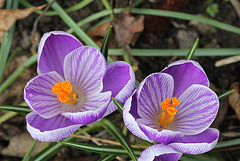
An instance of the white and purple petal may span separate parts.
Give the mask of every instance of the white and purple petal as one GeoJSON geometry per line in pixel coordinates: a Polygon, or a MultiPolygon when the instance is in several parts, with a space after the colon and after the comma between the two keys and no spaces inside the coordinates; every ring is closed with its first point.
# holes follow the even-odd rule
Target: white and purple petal
{"type": "Polygon", "coordinates": [[[129,130],[132,133],[138,137],[148,141],[150,141],[150,140],[143,132],[140,128],[137,122],[136,123],[136,119],[140,118],[140,117],[137,112],[137,104],[136,93],[136,89],[134,92],[126,101],[123,108],[123,119],[126,126],[129,130]]]}
{"type": "Polygon", "coordinates": [[[193,85],[190,87],[178,98],[181,104],[175,107],[178,111],[171,125],[175,125],[174,130],[181,132],[185,135],[193,135],[198,134],[204,131],[210,126],[217,114],[219,105],[219,101],[217,96],[212,90],[205,86],[201,85],[193,85]]]}
{"type": "Polygon", "coordinates": [[[168,144],[169,146],[178,151],[180,151],[184,153],[193,154],[201,154],[209,151],[213,149],[216,145],[218,140],[219,132],[217,129],[212,128],[208,128],[208,129],[201,133],[196,135],[186,136],[177,139],[173,141],[173,143],[168,144]]]}
{"type": "Polygon", "coordinates": [[[172,98],[173,91],[174,87],[174,83],[173,79],[170,74],[160,73],[155,73],[150,75],[146,78],[143,81],[139,86],[137,91],[138,97],[138,113],[141,118],[145,118],[151,120],[157,115],[160,115],[162,111],[161,103],[167,98],[172,98]]]}
{"type": "Polygon", "coordinates": [[[161,144],[155,144],[146,149],[142,152],[138,161],[177,161],[181,158],[182,154],[181,152],[178,152],[173,149],[167,145],[161,144]]]}
{"type": "Polygon", "coordinates": [[[51,89],[56,83],[64,81],[62,77],[57,73],[54,70],[53,72],[45,73],[37,76],[30,80],[26,85],[24,89],[24,98],[26,103],[30,108],[41,116],[41,117],[48,118],[55,116],[61,113],[62,111],[62,103],[58,100],[57,95],[53,93],[51,89]]]}
{"type": "Polygon", "coordinates": [[[76,131],[81,125],[77,124],[74,123],[65,117],[60,115],[47,119],[43,118],[36,113],[35,112],[31,112],[26,116],[27,124],[27,129],[33,138],[40,141],[47,142],[55,142],[63,139],[68,137],[76,131]]]}
{"type": "Polygon", "coordinates": [[[163,129],[160,131],[158,131],[154,124],[152,120],[144,119],[137,119],[137,121],[138,125],[144,134],[148,137],[151,142],[155,141],[161,143],[167,143],[171,142],[171,141],[183,136],[183,134],[181,132],[175,131],[164,129],[163,129]]]}
{"type": "Polygon", "coordinates": [[[65,108],[66,112],[63,112],[62,115],[66,117],[75,123],[84,125],[89,124],[95,121],[102,119],[103,116],[106,111],[110,101],[111,97],[111,93],[110,91],[108,92],[100,93],[90,98],[87,97],[83,105],[75,108],[75,111],[68,111],[65,108]]]}
{"type": "Polygon", "coordinates": [[[83,46],[74,36],[68,33],[61,31],[54,31],[46,33],[45,33],[41,39],[38,49],[38,66],[37,68],[38,74],[46,73],[48,72],[55,71],[63,77],[63,65],[66,54],[67,55],[72,51],[79,47],[83,46]]]}
{"type": "Polygon", "coordinates": [[[171,75],[173,77],[174,81],[174,90],[173,95],[174,97],[178,97],[188,88],[192,85],[195,84],[200,84],[209,87],[209,81],[203,69],[198,62],[191,60],[180,60],[170,64],[160,72],[163,73],[167,73],[171,75]]]}
{"type": "Polygon", "coordinates": [[[80,47],[75,50],[66,56],[65,60],[64,61],[64,76],[66,80],[69,80],[74,90],[78,93],[84,93],[84,95],[95,95],[101,92],[103,87],[103,77],[106,71],[107,67],[106,61],[104,57],[100,52],[100,51],[95,48],[91,47],[80,47]]]}
{"type": "MultiPolygon", "coordinates": [[[[131,94],[134,89],[135,83],[135,76],[134,72],[129,64],[125,62],[121,61],[117,61],[112,63],[107,66],[107,70],[103,80],[103,88],[102,92],[110,91],[113,93],[112,94],[111,98],[115,98],[118,101],[123,104],[126,100],[131,94]]],[[[111,113],[118,109],[112,100],[104,116],[106,116],[111,113]]]]}

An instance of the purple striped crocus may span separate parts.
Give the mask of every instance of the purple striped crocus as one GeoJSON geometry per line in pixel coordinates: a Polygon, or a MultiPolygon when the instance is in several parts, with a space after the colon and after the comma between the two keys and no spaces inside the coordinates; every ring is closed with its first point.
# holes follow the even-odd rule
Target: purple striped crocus
{"type": "Polygon", "coordinates": [[[213,128],[209,128],[217,113],[219,106],[218,96],[209,88],[209,81],[203,69],[196,61],[181,60],[170,64],[164,70],[159,73],[155,73],[150,75],[142,81],[137,89],[125,103],[123,110],[123,115],[124,121],[129,130],[135,135],[150,142],[156,142],[160,143],[151,146],[143,151],[138,161],[154,160],[169,161],[174,161],[179,159],[183,153],[196,154],[200,154],[209,151],[216,145],[219,134],[218,130],[213,128]]]}
{"type": "Polygon", "coordinates": [[[38,75],[29,81],[26,85],[24,91],[24,97],[26,104],[34,111],[27,115],[27,129],[33,138],[45,142],[54,142],[65,138],[69,136],[79,128],[80,126],[92,123],[111,113],[117,109],[111,99],[112,97],[123,103],[130,96],[135,84],[135,76],[133,71],[127,63],[119,61],[107,65],[105,58],[96,48],[84,46],[72,35],[61,31],[55,31],[44,34],[40,42],[38,50],[38,64],[37,69],[38,75]]]}

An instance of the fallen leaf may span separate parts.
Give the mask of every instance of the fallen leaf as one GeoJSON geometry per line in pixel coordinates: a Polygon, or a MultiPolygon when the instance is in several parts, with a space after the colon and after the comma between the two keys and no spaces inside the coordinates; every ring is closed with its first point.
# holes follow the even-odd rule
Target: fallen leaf
{"type": "Polygon", "coordinates": [[[230,88],[235,90],[234,91],[230,96],[229,94],[229,103],[231,107],[232,107],[236,114],[239,120],[240,120],[240,101],[239,86],[239,82],[237,82],[233,83],[230,87],[230,88]]]}
{"type": "MultiPolygon", "coordinates": [[[[41,5],[43,6],[33,7],[21,10],[19,9],[0,9],[0,21],[1,19],[0,28],[0,32],[2,32],[0,35],[5,32],[7,32],[14,23],[17,20],[22,19],[26,17],[36,10],[40,10],[46,6],[47,5],[41,5]]],[[[0,43],[1,41],[1,36],[0,38],[0,43]]]]}
{"type": "Polygon", "coordinates": [[[113,25],[115,33],[115,39],[119,47],[123,48],[126,52],[130,53],[130,49],[129,45],[131,44],[133,45],[135,44],[144,28],[144,16],[142,15],[138,17],[134,17],[129,14],[129,11],[122,11],[119,18],[115,21],[114,20],[113,25]]]}
{"type": "Polygon", "coordinates": [[[5,2],[5,0],[0,0],[0,8],[2,8],[4,6],[5,2]]]}

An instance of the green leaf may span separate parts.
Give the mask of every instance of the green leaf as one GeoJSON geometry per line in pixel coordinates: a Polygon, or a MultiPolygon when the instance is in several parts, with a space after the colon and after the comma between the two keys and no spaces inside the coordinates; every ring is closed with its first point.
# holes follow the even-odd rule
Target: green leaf
{"type": "Polygon", "coordinates": [[[117,140],[128,153],[129,155],[132,159],[132,160],[137,161],[137,159],[130,145],[127,141],[125,137],[120,130],[114,123],[107,119],[102,119],[101,121],[104,128],[117,140]]]}
{"type": "Polygon", "coordinates": [[[26,114],[25,115],[33,111],[27,106],[19,106],[5,105],[0,105],[0,110],[10,111],[22,114],[26,114]]]}
{"type": "Polygon", "coordinates": [[[230,90],[224,92],[220,94],[219,93],[218,99],[219,97],[219,100],[224,98],[228,96],[229,95],[234,92],[234,89],[230,90]]]}
{"type": "MultiPolygon", "coordinates": [[[[67,141],[59,141],[59,143],[63,145],[68,146],[82,150],[98,153],[102,154],[117,155],[115,154],[122,156],[128,156],[128,152],[120,146],[110,146],[100,145],[96,145],[80,143],[73,142],[67,141]]],[[[134,149],[136,154],[139,156],[143,150],[144,149],[134,149]]]]}
{"type": "Polygon", "coordinates": [[[206,11],[212,18],[215,17],[216,14],[219,13],[219,5],[216,3],[214,3],[212,4],[206,8],[206,11]]]}
{"type": "Polygon", "coordinates": [[[31,146],[28,151],[25,155],[22,161],[29,161],[29,160],[34,149],[36,145],[37,141],[38,140],[34,140],[31,146]]]}
{"type": "Polygon", "coordinates": [[[116,155],[106,155],[104,156],[97,161],[111,161],[116,158],[116,155]]]}
{"type": "Polygon", "coordinates": [[[188,53],[188,54],[185,59],[186,60],[191,60],[194,55],[195,52],[199,41],[199,40],[198,38],[192,46],[189,52],[188,53]]]}
{"type": "Polygon", "coordinates": [[[222,142],[218,142],[214,149],[225,148],[227,147],[238,146],[240,145],[240,139],[235,139],[231,140],[222,142]]]}
{"type": "Polygon", "coordinates": [[[113,98],[112,99],[113,101],[118,108],[121,113],[123,113],[123,105],[119,102],[113,98]]]}
{"type": "Polygon", "coordinates": [[[101,52],[104,56],[107,62],[108,54],[109,41],[110,39],[112,30],[112,26],[111,25],[105,35],[102,45],[100,50],[101,52]]]}

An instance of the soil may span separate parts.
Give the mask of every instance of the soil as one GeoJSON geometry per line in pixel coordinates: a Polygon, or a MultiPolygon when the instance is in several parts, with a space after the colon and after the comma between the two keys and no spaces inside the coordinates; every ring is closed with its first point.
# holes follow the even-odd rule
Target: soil
{"type": "MultiPolygon", "coordinates": [[[[177,19],[158,20],[164,24],[165,28],[156,38],[150,36],[155,35],[145,29],[134,47],[135,48],[158,49],[185,48],[190,48],[196,39],[199,38],[199,43],[198,48],[237,48],[240,46],[239,35],[201,24],[193,25],[191,22],[177,19]]],[[[26,131],[25,116],[18,114],[2,123],[0,127],[0,160],[7,161],[17,161],[22,159],[32,142],[30,135],[26,131]]],[[[205,70],[211,83],[211,88],[218,94],[230,89],[230,85],[235,82],[239,82],[240,78],[240,62],[234,63],[220,67],[215,67],[215,62],[226,57],[211,56],[210,52],[208,57],[194,57],[193,59],[199,62],[205,70]]],[[[11,48],[11,53],[19,46],[21,50],[14,59],[5,75],[5,79],[22,63],[30,56],[37,50],[38,43],[32,43],[31,34],[33,24],[38,15],[34,13],[26,18],[17,22],[13,42],[11,48]]],[[[227,98],[221,100],[221,104],[218,115],[212,126],[218,128],[220,132],[220,136],[219,141],[223,141],[235,139],[240,136],[240,123],[235,113],[230,106],[227,98]]],[[[27,81],[31,78],[36,75],[36,64],[29,68],[1,95],[0,104],[17,105],[24,101],[22,97],[23,89],[27,81]]],[[[167,57],[133,57],[137,61],[139,70],[135,74],[140,81],[153,72],[159,72],[168,64],[176,60],[183,59],[185,57],[167,57]]],[[[239,17],[229,1],[216,0],[213,2],[219,4],[219,11],[213,19],[229,24],[240,27],[239,17]]],[[[66,161],[70,160],[93,161],[97,160],[102,155],[78,150],[71,148],[65,148],[50,160],[66,161]]],[[[44,16],[39,22],[37,29],[37,33],[39,38],[46,32],[57,30],[67,31],[68,27],[58,16],[44,16]]],[[[69,13],[72,18],[76,22],[96,12],[104,9],[102,2],[97,0],[80,10],[69,13]]],[[[205,10],[208,4],[201,1],[189,0],[189,3],[177,8],[178,11],[193,14],[198,14],[209,17],[205,10]]],[[[223,149],[223,153],[217,153],[226,160],[233,161],[240,158],[240,148],[223,149]]],[[[160,3],[156,0],[149,0],[141,4],[138,8],[152,8],[161,7],[165,1],[160,3]]],[[[68,1],[58,0],[58,2],[64,9],[80,2],[76,0],[68,1]]],[[[108,117],[114,121],[121,120],[121,116],[118,111],[108,117]]],[[[98,21],[95,21],[82,27],[82,29],[86,31],[98,21]]],[[[36,1],[30,0],[29,2],[36,6],[44,4],[44,1],[36,1]]],[[[127,7],[127,2],[123,2],[120,6],[127,7]]],[[[158,29],[161,24],[155,24],[154,28],[158,29]]],[[[39,144],[37,148],[38,149],[45,145],[39,144]]],[[[0,111],[1,116],[6,112],[0,111]]],[[[101,137],[108,137],[106,133],[101,137]]],[[[83,140],[83,142],[91,143],[89,141],[83,140]]],[[[25,8],[20,5],[19,8],[25,8]]]]}

